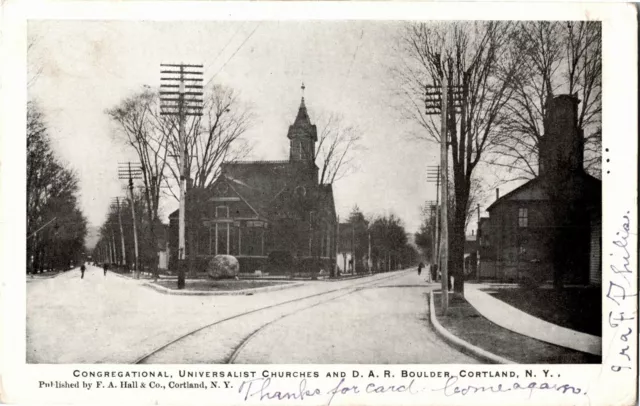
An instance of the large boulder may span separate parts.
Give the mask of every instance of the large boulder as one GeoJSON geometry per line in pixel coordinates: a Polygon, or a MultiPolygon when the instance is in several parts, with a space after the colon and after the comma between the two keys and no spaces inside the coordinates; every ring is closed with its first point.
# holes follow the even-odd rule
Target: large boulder
{"type": "Polygon", "coordinates": [[[234,256],[228,255],[217,255],[210,261],[207,267],[207,272],[210,277],[215,279],[236,278],[239,272],[239,261],[234,256]]]}

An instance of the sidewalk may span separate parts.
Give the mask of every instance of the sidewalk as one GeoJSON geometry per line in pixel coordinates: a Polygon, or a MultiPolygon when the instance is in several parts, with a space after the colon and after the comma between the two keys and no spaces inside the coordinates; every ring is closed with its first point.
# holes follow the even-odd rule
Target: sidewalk
{"type": "Polygon", "coordinates": [[[492,285],[465,283],[465,299],[483,316],[497,325],[520,334],[542,341],[578,351],[601,356],[602,341],[600,337],[576,331],[547,322],[515,308],[483,291],[482,289],[490,289],[492,285]]]}
{"type": "MultiPolygon", "coordinates": [[[[592,364],[601,362],[601,356],[586,353],[546,342],[511,330],[498,325],[484,316],[464,297],[454,293],[450,293],[448,310],[446,314],[442,314],[440,291],[433,291],[431,297],[430,313],[432,326],[440,336],[452,346],[485,362],[504,364],[512,363],[529,364],[592,364]]],[[[466,289],[466,295],[470,289],[466,289]]]]}

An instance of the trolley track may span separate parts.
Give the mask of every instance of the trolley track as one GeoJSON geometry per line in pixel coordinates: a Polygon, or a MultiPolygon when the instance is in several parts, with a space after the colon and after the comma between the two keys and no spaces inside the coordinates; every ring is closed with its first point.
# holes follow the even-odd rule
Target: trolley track
{"type": "Polygon", "coordinates": [[[369,280],[271,305],[237,314],[202,326],[178,337],[164,344],[134,361],[135,364],[156,363],[232,363],[245,346],[250,341],[265,328],[291,315],[322,304],[334,299],[352,294],[371,285],[379,284],[404,275],[409,271],[401,271],[388,276],[373,280],[369,280]],[[193,350],[186,358],[182,358],[183,352],[189,352],[189,347],[193,350]],[[211,343],[211,347],[202,348],[201,342],[211,343]],[[299,306],[304,301],[311,302],[299,306]],[[211,340],[207,340],[207,335],[211,336],[211,340]],[[287,307],[294,305],[293,310],[287,307]],[[237,337],[239,333],[241,338],[237,337]]]}

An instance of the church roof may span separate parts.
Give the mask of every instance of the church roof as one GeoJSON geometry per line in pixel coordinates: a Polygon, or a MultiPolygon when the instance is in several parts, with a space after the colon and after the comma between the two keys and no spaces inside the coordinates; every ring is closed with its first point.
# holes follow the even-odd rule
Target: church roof
{"type": "MultiPolygon", "coordinates": [[[[315,171],[315,165],[310,165],[306,162],[294,161],[253,161],[251,162],[237,162],[223,164],[221,180],[226,180],[231,187],[259,216],[270,217],[274,211],[282,210],[291,204],[290,200],[297,187],[304,184],[309,175],[309,171],[315,171]]],[[[308,203],[316,210],[327,207],[331,214],[336,213],[331,185],[319,185],[315,184],[312,190],[306,191],[308,203]]]]}

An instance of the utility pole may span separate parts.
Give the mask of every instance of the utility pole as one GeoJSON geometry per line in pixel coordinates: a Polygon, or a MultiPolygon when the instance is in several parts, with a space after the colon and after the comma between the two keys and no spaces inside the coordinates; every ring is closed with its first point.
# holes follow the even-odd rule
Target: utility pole
{"type": "Polygon", "coordinates": [[[440,114],[441,118],[441,130],[440,134],[441,154],[440,170],[442,203],[440,212],[439,259],[439,269],[442,275],[441,282],[441,287],[442,295],[441,302],[443,314],[446,314],[448,307],[448,286],[449,282],[448,257],[449,253],[448,248],[448,181],[448,127],[449,113],[453,114],[462,107],[463,91],[463,86],[448,86],[447,78],[443,76],[440,85],[425,86],[425,114],[430,115],[435,115],[440,114]],[[451,106],[451,112],[448,111],[451,106]]]}
{"type": "MultiPolygon", "coordinates": [[[[439,209],[440,211],[439,202],[440,191],[441,177],[441,165],[436,165],[434,166],[429,166],[427,170],[427,182],[432,183],[436,183],[436,197],[435,206],[436,214],[435,212],[436,219],[439,219],[439,209]]],[[[433,245],[434,261],[439,267],[439,257],[434,253],[438,252],[440,244],[439,221],[435,221],[435,227],[433,245]]]]}
{"type": "Polygon", "coordinates": [[[352,223],[352,262],[353,260],[352,270],[354,277],[356,274],[357,258],[355,250],[356,250],[355,243],[355,223],[356,222],[352,223]]]}
{"type": "Polygon", "coordinates": [[[447,123],[448,119],[447,110],[447,100],[448,92],[446,80],[442,80],[441,130],[441,168],[443,169],[441,172],[442,202],[441,217],[440,221],[442,224],[441,228],[440,255],[440,268],[442,276],[441,284],[442,298],[442,304],[443,314],[446,314],[448,307],[448,282],[449,278],[448,267],[448,190],[448,142],[447,123]]]}
{"type": "Polygon", "coordinates": [[[137,226],[134,201],[133,184],[133,179],[142,179],[142,169],[138,166],[134,166],[133,169],[130,161],[125,163],[120,163],[119,170],[119,178],[121,179],[128,180],[128,186],[130,194],[129,198],[132,215],[134,242],[134,275],[136,279],[140,277],[140,270],[137,233],[137,226]]]}
{"type": "Polygon", "coordinates": [[[369,274],[372,274],[372,266],[373,264],[371,256],[371,233],[369,230],[368,235],[368,262],[369,274]]]}
{"type": "Polygon", "coordinates": [[[117,246],[115,236],[115,231],[112,225],[111,230],[111,235],[112,239],[113,251],[114,254],[112,263],[117,263],[118,261],[118,257],[117,246]]]}
{"type": "Polygon", "coordinates": [[[117,211],[119,227],[121,239],[121,252],[122,252],[120,265],[124,266],[126,263],[126,254],[124,234],[123,229],[121,213],[120,208],[120,197],[115,197],[112,202],[115,202],[115,207],[117,211]]]}
{"type": "Polygon", "coordinates": [[[339,278],[340,274],[339,269],[338,260],[337,256],[339,252],[339,243],[340,243],[339,239],[340,227],[339,229],[340,221],[339,216],[336,216],[336,230],[335,247],[336,245],[335,254],[335,265],[334,276],[339,278]]]}
{"type": "Polygon", "coordinates": [[[187,167],[185,123],[186,116],[202,116],[203,94],[203,65],[194,65],[182,64],[161,64],[161,89],[160,93],[161,109],[161,115],[177,116],[179,121],[180,175],[179,227],[178,262],[178,289],[183,289],[185,282],[185,226],[186,192],[186,181],[188,177],[187,167]]]}
{"type": "Polygon", "coordinates": [[[436,240],[436,224],[437,214],[436,216],[437,208],[437,204],[435,200],[427,200],[425,203],[426,216],[429,220],[432,242],[430,255],[428,259],[431,261],[432,265],[436,263],[436,253],[437,249],[436,240]]]}

